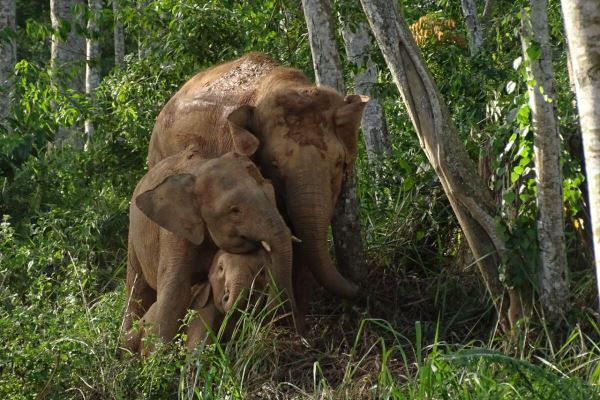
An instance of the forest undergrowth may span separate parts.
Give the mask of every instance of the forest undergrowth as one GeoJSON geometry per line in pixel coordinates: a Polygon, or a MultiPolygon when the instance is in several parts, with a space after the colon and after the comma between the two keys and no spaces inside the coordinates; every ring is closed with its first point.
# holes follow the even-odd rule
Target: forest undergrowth
{"type": "Polygon", "coordinates": [[[587,306],[594,298],[591,287],[574,300],[579,319],[563,337],[550,339],[543,326],[525,326],[518,342],[502,334],[495,325],[493,309],[472,260],[455,256],[460,244],[455,226],[445,224],[431,236],[433,221],[451,217],[448,206],[435,182],[412,187],[393,201],[395,207],[389,215],[378,215],[375,209],[364,216],[369,237],[368,276],[361,282],[363,295],[354,302],[341,301],[318,289],[309,320],[310,331],[305,341],[258,309],[239,321],[234,339],[227,344],[204,346],[188,355],[180,344],[161,347],[157,353],[143,360],[120,349],[120,327],[124,302],[125,243],[129,184],[139,168],[116,157],[111,159],[122,167],[120,177],[102,172],[120,169],[111,164],[110,147],[83,154],[69,149],[51,152],[23,166],[10,185],[5,185],[3,196],[37,201],[38,212],[18,219],[5,216],[0,229],[1,259],[0,321],[2,334],[0,364],[2,377],[0,388],[3,398],[155,398],[266,398],[374,398],[488,398],[509,399],[554,398],[587,399],[598,397],[599,366],[598,327],[587,306]],[[414,206],[422,198],[429,212],[414,206]],[[106,151],[102,165],[94,162],[106,151]]]}

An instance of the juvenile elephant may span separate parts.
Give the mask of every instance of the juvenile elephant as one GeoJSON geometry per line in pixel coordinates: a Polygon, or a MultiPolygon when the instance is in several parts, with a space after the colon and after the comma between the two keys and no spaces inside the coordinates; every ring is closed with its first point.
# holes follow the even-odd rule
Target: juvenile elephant
{"type": "MultiPolygon", "coordinates": [[[[221,250],[215,256],[210,268],[207,282],[196,284],[191,288],[191,301],[189,308],[197,313],[186,328],[187,342],[187,349],[192,350],[206,337],[207,343],[212,343],[212,336],[207,336],[210,332],[217,333],[227,312],[232,311],[235,305],[243,309],[246,305],[253,305],[253,301],[247,302],[248,293],[259,294],[266,288],[266,279],[265,272],[270,261],[268,255],[262,250],[245,254],[238,254],[228,253],[221,250]]],[[[140,340],[144,329],[157,321],[157,307],[155,302],[141,319],[141,330],[135,340],[140,340]]],[[[224,337],[227,338],[235,318],[231,318],[224,337]]]]}
{"type": "Polygon", "coordinates": [[[327,242],[328,229],[339,194],[345,172],[352,168],[356,156],[358,131],[363,110],[369,98],[356,95],[343,96],[333,89],[323,86],[315,87],[301,71],[278,65],[266,56],[258,53],[250,53],[240,58],[201,72],[189,80],[169,101],[158,116],[150,141],[148,159],[150,166],[190,144],[197,144],[205,156],[216,156],[231,149],[233,136],[252,134],[260,141],[259,149],[253,158],[264,176],[272,181],[276,192],[278,208],[294,232],[303,242],[294,244],[294,288],[300,315],[305,314],[311,294],[308,268],[319,283],[335,294],[346,297],[354,296],[359,288],[339,273],[330,259],[327,242]]]}
{"type": "MultiPolygon", "coordinates": [[[[235,254],[219,251],[215,257],[209,273],[209,282],[193,286],[193,299],[189,309],[197,311],[198,315],[188,326],[186,332],[188,337],[187,342],[188,349],[194,349],[197,345],[207,334],[209,330],[216,332],[221,324],[226,313],[232,311],[237,302],[239,309],[254,305],[255,294],[261,293],[266,287],[266,279],[265,272],[270,261],[265,252],[261,250],[246,254],[235,254]],[[254,294],[250,300],[247,297],[250,293],[254,294]]],[[[232,318],[225,334],[225,339],[229,336],[236,318],[232,318]]]]}
{"type": "MultiPolygon", "coordinates": [[[[183,317],[190,302],[190,291],[193,284],[205,281],[209,267],[218,247],[231,253],[245,253],[255,251],[262,245],[269,251],[271,261],[268,265],[268,271],[277,287],[286,292],[294,311],[295,305],[292,289],[292,256],[291,233],[276,208],[272,184],[264,178],[248,157],[232,152],[213,159],[205,159],[193,145],[185,150],[158,163],[141,179],[134,192],[130,208],[130,219],[127,272],[127,289],[129,295],[123,328],[127,338],[127,347],[136,352],[139,341],[131,330],[133,321],[141,317],[155,301],[155,320],[151,328],[156,336],[165,341],[172,339],[179,327],[179,320],[183,317]]],[[[236,145],[237,150],[251,155],[257,147],[236,145]]]]}

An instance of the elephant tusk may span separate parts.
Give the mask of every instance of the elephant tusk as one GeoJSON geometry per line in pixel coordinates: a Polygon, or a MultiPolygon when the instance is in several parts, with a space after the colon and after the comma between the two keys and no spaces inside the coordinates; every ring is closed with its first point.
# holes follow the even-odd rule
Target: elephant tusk
{"type": "Polygon", "coordinates": [[[301,243],[302,243],[302,240],[297,237],[293,235],[291,236],[292,242],[301,243]]]}
{"type": "Polygon", "coordinates": [[[271,252],[271,248],[269,244],[265,241],[261,241],[261,244],[267,252],[271,252]]]}

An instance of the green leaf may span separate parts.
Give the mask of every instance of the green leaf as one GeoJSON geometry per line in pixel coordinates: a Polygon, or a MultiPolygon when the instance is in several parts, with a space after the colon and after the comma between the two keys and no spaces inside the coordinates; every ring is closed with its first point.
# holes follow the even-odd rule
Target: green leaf
{"type": "Polygon", "coordinates": [[[513,203],[516,197],[515,193],[511,192],[508,192],[503,195],[503,199],[505,203],[510,205],[511,204],[513,203]]]}
{"type": "Polygon", "coordinates": [[[540,58],[541,54],[541,49],[538,43],[532,41],[530,46],[527,50],[527,56],[532,60],[537,60],[540,58]]]}

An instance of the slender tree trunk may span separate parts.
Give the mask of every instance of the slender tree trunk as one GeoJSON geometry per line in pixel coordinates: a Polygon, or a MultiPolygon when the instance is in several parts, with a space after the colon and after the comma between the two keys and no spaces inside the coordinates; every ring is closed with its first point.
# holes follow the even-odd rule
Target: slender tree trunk
{"type": "Polygon", "coordinates": [[[120,0],[113,0],[112,3],[113,9],[114,31],[114,51],[115,65],[120,66],[124,65],[125,48],[124,37],[124,32],[123,25],[120,19],[120,0]]]}
{"type": "Polygon", "coordinates": [[[487,24],[487,22],[491,19],[495,5],[495,0],[487,0],[485,3],[484,10],[482,14],[481,21],[482,24],[487,24]]]}
{"type": "Polygon", "coordinates": [[[367,104],[365,108],[362,120],[362,126],[368,158],[372,162],[378,157],[383,156],[391,156],[391,147],[384,110],[380,102],[376,97],[375,88],[377,81],[377,67],[371,58],[369,54],[372,42],[367,23],[361,22],[356,26],[354,32],[348,23],[344,24],[342,32],[346,51],[349,61],[353,63],[358,71],[354,78],[355,82],[355,93],[369,96],[371,100],[367,104]]]}
{"type": "MultiPolygon", "coordinates": [[[[346,272],[353,279],[359,279],[365,274],[364,259],[364,254],[358,210],[358,200],[356,194],[356,176],[354,171],[349,171],[345,177],[340,196],[338,200],[332,222],[332,227],[337,263],[340,270],[346,272]]],[[[329,85],[344,94],[345,90],[340,58],[334,35],[330,0],[301,0],[307,24],[311,49],[317,84],[329,85]]]]}
{"type": "Polygon", "coordinates": [[[600,3],[596,1],[576,0],[561,0],[566,32],[570,48],[570,55],[575,78],[577,102],[583,141],[589,197],[589,204],[592,224],[597,282],[600,291],[600,106],[600,42],[600,3]]]}
{"type": "Polygon", "coordinates": [[[0,40],[0,121],[8,116],[9,96],[13,83],[13,70],[16,63],[16,44],[15,40],[16,16],[16,5],[15,0],[0,0],[0,32],[6,32],[11,34],[6,40],[0,40]]]}
{"type": "Polygon", "coordinates": [[[476,4],[474,0],[461,0],[461,4],[469,41],[469,45],[471,56],[476,55],[481,49],[483,42],[482,28],[478,21],[476,4]]]}
{"type": "Polygon", "coordinates": [[[80,70],[83,65],[83,61],[85,58],[85,40],[76,30],[76,24],[82,24],[81,15],[76,14],[76,6],[83,11],[84,4],[79,0],[50,0],[52,27],[54,31],[52,36],[51,57],[51,69],[56,78],[62,83],[73,90],[82,91],[84,86],[83,75],[80,70]]]}
{"type": "MultiPolygon", "coordinates": [[[[100,60],[100,45],[98,39],[98,21],[99,15],[102,9],[102,0],[89,0],[89,17],[87,26],[88,36],[86,40],[86,75],[85,90],[92,103],[95,98],[95,91],[100,82],[100,78],[98,64],[100,60]]],[[[94,128],[91,120],[85,120],[85,130],[87,145],[92,143],[94,128]]]]}
{"type": "MultiPolygon", "coordinates": [[[[488,290],[498,313],[500,322],[504,329],[508,328],[505,321],[507,301],[504,295],[504,289],[499,277],[498,269],[506,251],[505,244],[496,231],[496,210],[490,192],[480,179],[475,165],[468,155],[444,104],[435,84],[428,71],[416,44],[405,22],[400,15],[396,1],[392,0],[361,0],[372,30],[406,106],[423,149],[436,172],[478,264],[488,290]]],[[[518,307],[519,303],[511,297],[511,307],[518,307]]],[[[509,315],[520,315],[519,309],[509,311],[509,315]]]]}
{"type": "MultiPolygon", "coordinates": [[[[77,91],[82,92],[84,88],[84,81],[82,71],[85,58],[85,39],[77,33],[76,24],[81,24],[81,15],[76,14],[76,6],[83,11],[83,3],[79,0],[50,0],[51,21],[53,30],[51,50],[51,71],[56,83],[67,88],[77,91]]],[[[75,137],[76,129],[67,127],[59,127],[55,140],[58,146],[69,143],[78,148],[82,147],[79,139],[75,137]]]]}
{"type": "Polygon", "coordinates": [[[540,262],[540,300],[547,318],[556,322],[566,315],[569,308],[569,293],[566,275],[566,263],[562,190],[562,176],[560,164],[560,141],[557,118],[554,107],[556,98],[554,90],[552,59],[546,8],[547,0],[530,0],[531,10],[531,19],[522,11],[522,44],[525,59],[529,61],[527,69],[529,80],[535,82],[534,86],[528,86],[530,106],[533,118],[535,165],[536,174],[538,215],[537,220],[537,228],[540,262]]]}

